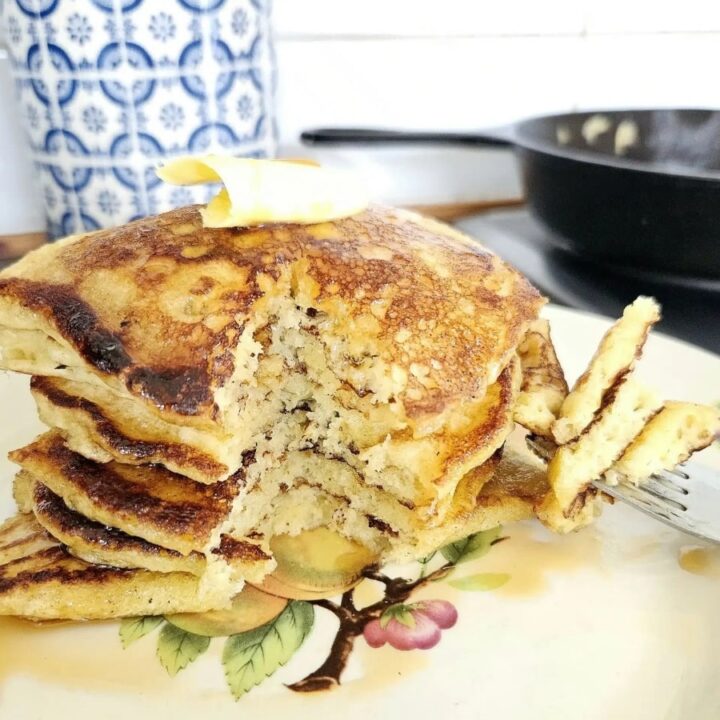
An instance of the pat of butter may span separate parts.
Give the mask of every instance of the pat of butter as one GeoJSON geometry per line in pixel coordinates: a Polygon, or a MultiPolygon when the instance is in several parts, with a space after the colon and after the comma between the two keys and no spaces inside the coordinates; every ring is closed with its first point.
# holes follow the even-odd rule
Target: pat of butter
{"type": "Polygon", "coordinates": [[[205,227],[234,227],[259,225],[269,223],[294,223],[309,224],[329,221],[357,214],[368,206],[368,198],[358,182],[351,176],[343,172],[294,162],[248,159],[209,155],[198,157],[181,157],[157,169],[157,175],[166,182],[179,185],[190,185],[221,182],[224,186],[201,212],[205,227]]]}

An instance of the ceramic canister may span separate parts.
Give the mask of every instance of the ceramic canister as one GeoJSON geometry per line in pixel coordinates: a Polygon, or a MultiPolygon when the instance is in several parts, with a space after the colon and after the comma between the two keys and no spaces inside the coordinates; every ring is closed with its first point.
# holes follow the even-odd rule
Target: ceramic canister
{"type": "Polygon", "coordinates": [[[273,109],[274,66],[268,0],[5,0],[3,18],[18,102],[30,144],[51,238],[115,225],[184,204],[206,201],[215,189],[166,186],[155,176],[155,168],[167,159],[187,154],[221,153],[254,157],[273,156],[276,142],[273,109]]]}

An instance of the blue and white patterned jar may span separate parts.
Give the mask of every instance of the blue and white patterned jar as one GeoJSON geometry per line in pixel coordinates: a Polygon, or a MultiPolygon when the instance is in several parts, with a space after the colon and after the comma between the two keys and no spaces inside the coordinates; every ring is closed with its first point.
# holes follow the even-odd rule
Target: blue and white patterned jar
{"type": "Polygon", "coordinates": [[[191,202],[205,202],[214,191],[201,187],[170,187],[161,183],[153,170],[166,159],[187,154],[219,153],[255,157],[273,156],[277,142],[273,110],[274,69],[268,0],[4,0],[4,26],[20,106],[38,173],[51,237],[111,226],[191,202]]]}

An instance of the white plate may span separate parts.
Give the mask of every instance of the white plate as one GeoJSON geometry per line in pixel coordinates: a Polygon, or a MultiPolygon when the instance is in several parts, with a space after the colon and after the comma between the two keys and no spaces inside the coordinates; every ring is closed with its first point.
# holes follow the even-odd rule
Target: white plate
{"type": "MultiPolygon", "coordinates": [[[[122,651],[116,623],[34,629],[0,622],[0,717],[15,720],[51,717],[56,720],[96,717],[127,720],[262,717],[363,719],[371,717],[456,718],[552,719],[715,720],[720,716],[718,639],[720,635],[720,559],[709,555],[716,577],[688,573],[679,564],[680,553],[697,542],[620,506],[613,506],[592,528],[568,537],[556,537],[531,522],[506,528],[510,539],[492,548],[486,556],[457,567],[454,578],[481,573],[509,573],[510,581],[493,592],[460,592],[443,581],[423,586],[412,599],[444,598],[456,604],[460,619],[432,650],[397,651],[387,646],[373,650],[358,636],[340,688],[310,695],[294,693],[283,685],[303,678],[324,660],[338,624],[327,610],[315,607],[315,626],[298,652],[272,677],[235,702],[225,683],[222,661],[224,639],[214,639],[206,653],[175,677],[169,677],[156,658],[157,630],[122,651]]],[[[720,401],[720,358],[661,336],[651,336],[639,374],[667,397],[709,402],[720,401]]],[[[605,319],[552,307],[547,309],[562,362],[571,378],[583,369],[608,323],[605,319]]],[[[32,439],[39,430],[25,379],[0,375],[0,406],[3,416],[0,449],[3,453],[32,439]]],[[[13,513],[10,491],[13,466],[0,459],[0,517],[13,513]]],[[[702,462],[720,467],[720,452],[715,447],[702,453],[702,462]]]]}

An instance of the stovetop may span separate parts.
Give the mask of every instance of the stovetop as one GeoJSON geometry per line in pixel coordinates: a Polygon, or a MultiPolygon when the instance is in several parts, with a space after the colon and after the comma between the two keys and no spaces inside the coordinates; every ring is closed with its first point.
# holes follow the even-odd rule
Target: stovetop
{"type": "Polygon", "coordinates": [[[661,331],[720,354],[720,281],[687,279],[629,268],[616,268],[578,258],[552,245],[543,229],[525,209],[482,214],[459,221],[457,225],[512,264],[532,281],[552,302],[617,318],[626,305],[640,294],[654,296],[663,305],[663,318],[658,327],[661,331]]]}

